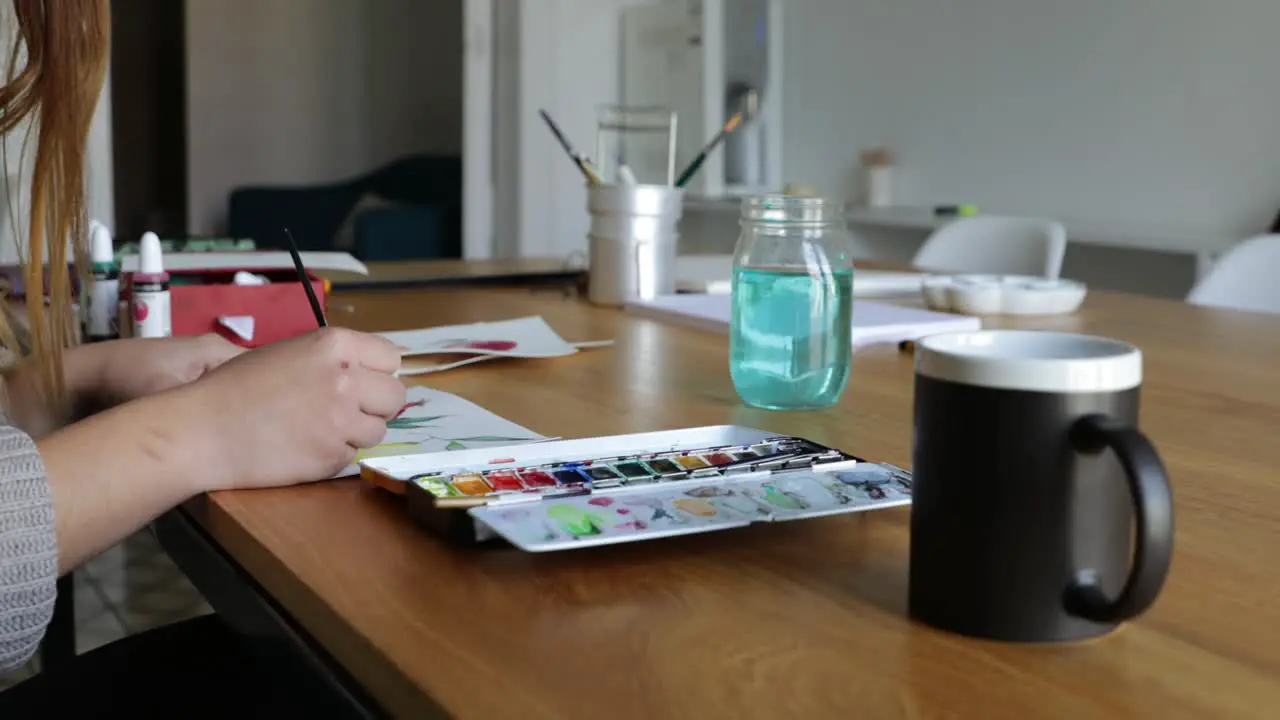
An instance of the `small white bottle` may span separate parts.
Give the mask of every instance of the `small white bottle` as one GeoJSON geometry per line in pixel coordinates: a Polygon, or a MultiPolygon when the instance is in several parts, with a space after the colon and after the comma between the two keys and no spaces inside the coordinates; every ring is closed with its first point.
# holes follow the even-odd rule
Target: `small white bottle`
{"type": "Polygon", "coordinates": [[[141,238],[139,253],[139,269],[132,277],[131,312],[134,323],[134,337],[147,338],[168,337],[172,335],[169,277],[163,266],[163,254],[158,236],[152,232],[145,232],[141,238]]]}
{"type": "Polygon", "coordinates": [[[95,221],[90,226],[90,245],[93,283],[83,295],[82,308],[84,315],[84,334],[88,342],[98,342],[119,338],[119,268],[116,262],[111,234],[105,226],[95,221]]]}

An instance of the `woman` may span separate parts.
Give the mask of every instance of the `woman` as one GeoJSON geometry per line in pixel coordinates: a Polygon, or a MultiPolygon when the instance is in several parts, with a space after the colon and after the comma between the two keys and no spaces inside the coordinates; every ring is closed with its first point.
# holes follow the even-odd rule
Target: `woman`
{"type": "MultiPolygon", "coordinates": [[[[356,449],[377,444],[404,399],[397,349],[377,336],[328,329],[246,353],[215,337],[160,340],[125,340],[67,349],[74,324],[68,277],[53,271],[48,288],[49,304],[29,303],[29,344],[11,321],[0,318],[0,342],[23,359],[3,376],[0,427],[0,672],[17,667],[33,654],[51,617],[57,578],[191,496],[220,489],[277,486],[326,478],[351,462],[356,449]],[[103,410],[83,418],[86,408],[103,410]]],[[[0,91],[0,132],[12,132],[25,118],[35,119],[28,249],[23,272],[29,298],[45,292],[43,266],[65,267],[67,238],[73,239],[76,257],[83,259],[86,233],[84,166],[89,125],[102,86],[108,45],[109,9],[107,0],[14,0],[7,24],[18,28],[8,81],[0,91]]],[[[31,708],[33,693],[23,684],[0,694],[0,714],[7,717],[5,699],[21,695],[31,708]]],[[[53,711],[75,690],[64,686],[56,697],[45,697],[35,709],[53,711]]]]}

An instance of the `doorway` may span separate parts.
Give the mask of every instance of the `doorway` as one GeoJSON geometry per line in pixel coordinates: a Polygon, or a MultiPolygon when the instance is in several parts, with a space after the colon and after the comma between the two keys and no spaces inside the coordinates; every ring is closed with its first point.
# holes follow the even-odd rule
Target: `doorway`
{"type": "Polygon", "coordinates": [[[116,236],[136,240],[144,231],[153,231],[166,238],[185,235],[187,223],[187,175],[185,123],[185,3],[171,0],[132,0],[111,3],[112,42],[111,59],[112,146],[116,236]]]}

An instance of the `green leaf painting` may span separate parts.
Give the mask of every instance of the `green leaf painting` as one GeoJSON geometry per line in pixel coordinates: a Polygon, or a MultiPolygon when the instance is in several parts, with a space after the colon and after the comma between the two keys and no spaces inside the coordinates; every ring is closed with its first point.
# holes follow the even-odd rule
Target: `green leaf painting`
{"type": "Polygon", "coordinates": [[[389,429],[412,429],[424,427],[437,420],[447,417],[449,415],[435,415],[437,416],[417,417],[399,417],[388,420],[387,425],[389,429]]]}
{"type": "Polygon", "coordinates": [[[532,438],[493,436],[472,436],[474,437],[452,438],[432,438],[439,440],[449,440],[445,448],[448,451],[468,449],[470,443],[516,442],[530,442],[532,438]]]}
{"type": "MultiPolygon", "coordinates": [[[[462,428],[469,427],[479,431],[486,424],[478,424],[467,413],[485,412],[477,407],[458,412],[447,412],[433,415],[413,417],[405,415],[413,409],[425,407],[431,400],[422,396],[411,401],[406,402],[397,414],[387,421],[388,435],[385,442],[378,446],[361,452],[362,457],[371,457],[383,454],[410,453],[414,448],[418,452],[428,452],[440,449],[448,451],[466,450],[496,443],[509,444],[536,441],[538,437],[525,437],[502,435],[477,435],[453,437],[442,437],[430,433],[433,429],[456,428],[455,432],[465,432],[462,428]]],[[[433,405],[432,409],[443,410],[449,405],[433,405]]],[[[502,426],[494,427],[492,421],[489,426],[496,430],[502,426]]]]}

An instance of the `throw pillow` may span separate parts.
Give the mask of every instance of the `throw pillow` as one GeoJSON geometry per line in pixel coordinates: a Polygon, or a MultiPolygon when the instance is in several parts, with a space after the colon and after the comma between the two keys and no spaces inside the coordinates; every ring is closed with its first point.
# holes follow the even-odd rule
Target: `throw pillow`
{"type": "Polygon", "coordinates": [[[335,250],[350,252],[354,249],[355,241],[355,227],[357,218],[362,214],[371,210],[394,206],[398,204],[375,193],[366,193],[359,198],[336,231],[333,240],[333,246],[335,250]]]}

